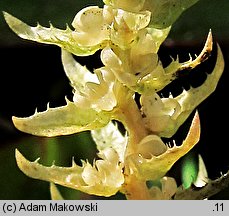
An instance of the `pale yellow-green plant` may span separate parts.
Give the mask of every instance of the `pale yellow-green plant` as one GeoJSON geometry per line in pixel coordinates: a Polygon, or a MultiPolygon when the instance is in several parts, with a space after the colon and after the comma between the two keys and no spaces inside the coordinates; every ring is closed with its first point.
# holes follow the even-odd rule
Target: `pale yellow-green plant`
{"type": "Polygon", "coordinates": [[[97,146],[99,159],[94,161],[93,165],[86,161],[82,161],[82,166],[78,165],[73,162],[71,167],[59,167],[54,165],[47,167],[40,165],[37,159],[34,163],[29,161],[16,149],[16,158],[19,168],[30,177],[51,182],[51,193],[53,199],[62,199],[54,184],[58,184],[90,194],[109,197],[119,192],[123,193],[129,199],[203,199],[217,192],[228,184],[227,174],[217,181],[221,186],[211,193],[215,182],[208,179],[206,169],[200,156],[199,174],[194,184],[202,189],[197,192],[190,188],[184,189],[181,185],[178,189],[175,179],[166,175],[175,162],[187,153],[198,143],[200,135],[200,124],[198,112],[196,111],[189,131],[185,140],[178,146],[174,143],[172,147],[162,142],[162,137],[170,138],[193,112],[198,105],[212,93],[215,89],[224,69],[224,62],[222,52],[217,44],[217,58],[215,66],[212,72],[201,86],[183,92],[175,97],[161,98],[158,92],[178,77],[179,73],[186,69],[192,69],[207,59],[212,50],[212,34],[210,30],[205,45],[201,53],[194,59],[181,63],[177,57],[164,69],[158,55],[159,48],[168,35],[172,25],[183,11],[195,4],[199,0],[104,0],[104,7],[90,6],[83,9],[76,14],[71,27],[67,26],[65,30],[58,29],[51,25],[47,28],[40,25],[32,27],[9,14],[4,12],[5,19],[11,29],[22,38],[48,44],[54,44],[62,47],[62,62],[67,76],[73,88],[73,101],[66,99],[66,105],[61,107],[53,108],[48,107],[44,112],[36,112],[32,116],[25,118],[13,117],[13,123],[20,130],[34,135],[51,137],[76,133],[89,130],[97,146]],[[97,50],[101,50],[101,60],[104,66],[91,72],[85,67],[76,62],[72,54],[79,56],[86,56],[94,54],[97,50]],[[126,130],[126,135],[122,134],[113,120],[121,122],[126,130]],[[158,181],[161,187],[155,185],[151,187],[146,184],[150,182],[158,181]],[[140,96],[140,109],[135,99],[136,93],[140,96]]]}

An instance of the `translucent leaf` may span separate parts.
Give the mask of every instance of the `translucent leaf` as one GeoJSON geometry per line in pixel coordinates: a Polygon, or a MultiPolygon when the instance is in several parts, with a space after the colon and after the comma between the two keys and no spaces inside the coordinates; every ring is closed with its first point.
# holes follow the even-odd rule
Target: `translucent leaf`
{"type": "Polygon", "coordinates": [[[217,44],[218,49],[217,50],[218,54],[217,55],[217,60],[214,68],[212,72],[212,73],[207,75],[207,78],[204,83],[200,86],[196,88],[191,87],[188,91],[184,90],[181,94],[174,98],[180,105],[181,109],[180,113],[176,119],[176,120],[170,122],[168,126],[168,130],[166,130],[160,133],[160,136],[165,137],[170,137],[174,135],[177,130],[185,121],[195,108],[202,102],[210,95],[214,92],[216,88],[220,78],[224,70],[224,65],[225,65],[223,56],[220,48],[217,44]]]}
{"type": "Polygon", "coordinates": [[[124,154],[126,149],[127,141],[127,135],[125,136],[122,135],[117,126],[111,122],[109,124],[102,128],[97,130],[93,130],[91,131],[92,137],[96,144],[99,151],[101,151],[109,147],[111,147],[114,149],[115,149],[119,156],[120,161],[123,162],[124,162],[124,154]]]}
{"type": "Polygon", "coordinates": [[[187,69],[189,70],[194,68],[206,60],[207,60],[210,55],[212,51],[213,45],[213,41],[212,34],[211,30],[210,30],[206,41],[203,49],[199,55],[193,60],[192,61],[192,56],[189,61],[183,63],[179,63],[179,59],[175,60],[173,60],[171,64],[167,67],[165,69],[165,73],[168,74],[174,74],[180,71],[187,69]]]}
{"type": "Polygon", "coordinates": [[[195,155],[191,153],[187,153],[189,154],[185,155],[182,161],[181,174],[182,180],[182,184],[184,187],[186,189],[190,187],[196,179],[198,174],[198,169],[195,155]]]}
{"type": "MultiPolygon", "coordinates": [[[[150,21],[150,17],[151,13],[148,11],[141,12],[137,13],[134,13],[118,9],[115,18],[116,23],[117,23],[119,28],[127,28],[128,26],[128,30],[135,31],[137,31],[143,29],[147,27],[150,21]]],[[[127,35],[127,32],[126,33],[127,35]]]]}
{"type": "Polygon", "coordinates": [[[168,35],[171,29],[171,26],[168,27],[163,29],[149,28],[147,28],[148,31],[155,43],[156,47],[155,52],[157,53],[159,49],[161,44],[164,42],[168,35]]]}
{"type": "Polygon", "coordinates": [[[112,111],[113,109],[117,104],[117,100],[114,88],[115,79],[113,75],[108,68],[103,67],[94,71],[99,81],[99,83],[91,82],[87,82],[84,87],[84,88],[81,92],[77,94],[77,92],[74,94],[73,101],[78,104],[76,105],[83,108],[87,107],[90,108],[97,110],[112,111]]]}
{"type": "Polygon", "coordinates": [[[149,11],[145,11],[137,13],[133,13],[125,10],[118,9],[116,10],[115,11],[114,24],[111,28],[111,40],[112,42],[123,50],[127,50],[127,49],[131,48],[134,43],[134,42],[138,40],[138,35],[139,31],[145,29],[148,25],[150,21],[150,15],[151,15],[149,11]]]}
{"type": "Polygon", "coordinates": [[[151,17],[151,21],[150,25],[153,27],[158,28],[165,28],[171,26],[184,11],[199,1],[197,0],[145,0],[145,4],[143,8],[143,10],[148,10],[152,13],[151,17]]]}
{"type": "Polygon", "coordinates": [[[167,151],[167,147],[164,143],[159,136],[152,134],[143,138],[139,144],[138,143],[137,149],[137,153],[141,154],[143,157],[148,159],[152,157],[153,156],[157,156],[162,154],[167,151]]]}
{"type": "Polygon", "coordinates": [[[156,200],[170,200],[175,193],[177,189],[177,185],[175,179],[173,178],[164,176],[159,182],[161,185],[161,190],[159,187],[155,186],[151,187],[149,191],[151,196],[151,199],[156,200]]]}
{"type": "Polygon", "coordinates": [[[161,28],[159,29],[165,28],[171,26],[182,13],[187,9],[199,1],[197,0],[104,0],[105,4],[110,5],[117,8],[121,8],[128,11],[138,12],[144,10],[148,10],[152,13],[151,17],[151,21],[150,25],[155,28],[161,28]]]}
{"type": "Polygon", "coordinates": [[[158,156],[153,156],[153,154],[151,159],[146,159],[144,158],[140,155],[132,155],[127,158],[129,165],[130,172],[133,173],[133,172],[140,178],[144,180],[156,180],[164,176],[170,169],[177,160],[178,160],[188,152],[196,145],[199,140],[200,134],[200,125],[198,113],[196,111],[196,113],[193,119],[190,129],[186,138],[183,142],[181,146],[176,146],[176,145],[171,148],[168,148],[167,151],[162,154],[158,156]]]}
{"type": "MultiPolygon", "coordinates": [[[[138,88],[142,93],[146,93],[151,92],[155,90],[157,92],[161,90],[170,83],[177,78],[177,73],[181,73],[182,70],[187,69],[193,69],[208,58],[212,50],[213,41],[212,40],[212,35],[211,30],[210,30],[204,47],[200,54],[193,60],[191,57],[189,61],[182,63],[180,63],[178,58],[170,63],[170,65],[165,68],[164,69],[160,60],[156,68],[152,70],[152,72],[141,79],[138,83],[138,88]]],[[[164,39],[164,37],[161,38],[164,39]]]]}
{"type": "MultiPolygon", "coordinates": [[[[207,75],[207,78],[204,83],[200,86],[196,88],[191,87],[188,91],[184,90],[181,94],[176,97],[172,98],[173,97],[166,99],[156,100],[157,103],[161,102],[163,104],[158,107],[163,108],[163,105],[166,110],[160,109],[160,111],[152,109],[150,115],[148,114],[149,118],[146,119],[146,123],[148,128],[152,131],[156,132],[159,136],[164,137],[170,137],[174,135],[178,129],[185,121],[197,106],[208,97],[211,93],[215,91],[216,87],[221,76],[224,70],[224,61],[222,53],[219,45],[217,51],[218,51],[216,63],[212,73],[207,75]],[[158,124],[157,126],[157,130],[155,130],[155,125],[157,119],[158,124]],[[152,117],[156,115],[155,119],[152,117]]],[[[144,103],[142,108],[147,109],[144,107],[144,103]]],[[[152,96],[152,100],[153,98],[156,96],[152,96]]]]}
{"type": "Polygon", "coordinates": [[[51,199],[54,200],[64,200],[58,189],[54,183],[50,183],[50,189],[51,199]]]}
{"type": "Polygon", "coordinates": [[[203,160],[201,156],[202,155],[198,155],[199,165],[197,177],[194,183],[193,184],[197,187],[203,187],[207,184],[209,180],[207,171],[203,160]]]}
{"type": "Polygon", "coordinates": [[[103,2],[107,5],[109,5],[116,8],[121,8],[128,11],[137,11],[141,10],[145,2],[145,0],[103,0],[103,2]]]}
{"type": "Polygon", "coordinates": [[[37,160],[33,162],[28,161],[17,149],[16,152],[16,159],[18,167],[28,176],[33,178],[51,182],[74,189],[79,190],[85,193],[101,196],[109,196],[113,195],[117,193],[124,181],[122,170],[122,166],[119,162],[117,153],[112,149],[107,149],[102,152],[98,155],[103,159],[96,160],[92,167],[88,162],[83,162],[83,166],[78,166],[73,161],[72,167],[60,167],[53,165],[51,167],[47,167],[39,164],[37,160]]]}
{"type": "Polygon", "coordinates": [[[66,74],[70,81],[72,86],[75,90],[80,92],[83,91],[87,82],[93,82],[97,83],[99,82],[97,77],[96,74],[91,73],[86,67],[81,65],[76,61],[75,60],[71,53],[68,52],[63,49],[62,48],[62,53],[61,58],[62,56],[62,61],[64,68],[66,74]]]}
{"type": "Polygon", "coordinates": [[[74,54],[80,56],[86,56],[94,54],[97,50],[101,49],[101,45],[91,46],[81,46],[74,38],[72,34],[73,31],[67,26],[66,30],[57,29],[51,25],[50,26],[49,28],[40,26],[39,23],[36,27],[32,27],[23,22],[9,14],[9,13],[4,12],[4,16],[7,23],[12,30],[20,37],[24,39],[30,40],[42,43],[50,44],[54,44],[59,46],[64,49],[65,49],[74,54]]]}
{"type": "Polygon", "coordinates": [[[108,10],[106,10],[107,8],[106,7],[103,9],[96,6],[90,6],[85,8],[84,8],[76,14],[76,15],[72,23],[72,25],[75,29],[75,30],[72,34],[73,37],[79,44],[92,47],[97,46],[102,44],[110,38],[110,27],[112,20],[113,19],[106,19],[106,16],[104,16],[104,12],[108,17],[112,17],[112,12],[108,10]]]}
{"type": "Polygon", "coordinates": [[[16,127],[21,131],[35,135],[42,136],[46,136],[50,137],[54,136],[71,134],[83,131],[95,129],[105,126],[109,122],[110,118],[110,114],[102,111],[98,112],[92,109],[85,109],[77,107],[73,102],[67,101],[67,105],[61,107],[53,108],[48,107],[46,111],[42,112],[35,112],[35,114],[29,117],[23,118],[13,117],[13,122],[16,127]]]}

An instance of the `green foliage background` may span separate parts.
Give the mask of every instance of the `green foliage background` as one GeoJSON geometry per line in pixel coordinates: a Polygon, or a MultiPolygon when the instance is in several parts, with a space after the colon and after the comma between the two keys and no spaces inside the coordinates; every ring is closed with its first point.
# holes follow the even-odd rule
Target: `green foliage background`
{"type": "MultiPolygon", "coordinates": [[[[0,199],[50,199],[49,183],[28,178],[17,168],[14,156],[15,147],[17,148],[31,161],[41,156],[40,162],[47,165],[51,165],[55,159],[55,165],[64,166],[70,166],[73,156],[78,164],[82,158],[92,161],[96,154],[95,146],[87,132],[81,134],[55,138],[42,138],[24,134],[15,129],[11,121],[11,116],[30,116],[37,106],[39,110],[44,110],[47,102],[51,101],[51,107],[64,104],[64,98],[66,94],[71,100],[71,89],[65,76],[61,65],[59,48],[51,46],[37,44],[33,42],[23,40],[17,36],[9,29],[4,20],[2,14],[0,14],[0,87],[0,199]]],[[[200,0],[198,3],[184,13],[175,24],[168,38],[165,42],[165,46],[172,48],[178,46],[186,52],[187,47],[196,47],[197,52],[205,39],[210,28],[212,29],[214,39],[219,42],[225,55],[226,65],[225,73],[227,73],[229,25],[229,0],[200,0]]],[[[209,153],[203,156],[212,177],[219,177],[220,171],[224,172],[229,166],[229,161],[224,154],[226,130],[220,123],[227,118],[225,104],[220,93],[227,91],[228,75],[224,73],[218,91],[200,106],[200,115],[202,123],[202,147],[200,151],[209,153]],[[217,154],[218,158],[213,154],[217,154]]],[[[34,25],[38,22],[44,26],[48,26],[50,21],[54,26],[62,28],[71,23],[76,13],[85,6],[94,5],[102,5],[102,1],[95,0],[0,0],[0,10],[8,12],[29,24],[34,25]]],[[[68,199],[82,199],[95,198],[72,190],[59,187],[64,196],[68,199]]],[[[99,64],[98,57],[85,59],[78,58],[85,64],[89,64],[90,69],[96,68],[99,64]]],[[[221,199],[229,199],[229,189],[214,198],[221,199]]],[[[124,198],[121,196],[114,196],[115,199],[124,198]]]]}

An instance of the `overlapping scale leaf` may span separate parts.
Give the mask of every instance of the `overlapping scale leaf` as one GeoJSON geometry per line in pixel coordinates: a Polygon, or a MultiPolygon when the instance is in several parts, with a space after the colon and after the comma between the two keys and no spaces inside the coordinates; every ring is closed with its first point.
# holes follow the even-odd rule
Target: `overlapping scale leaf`
{"type": "Polygon", "coordinates": [[[105,19],[110,16],[104,16],[105,13],[110,13],[111,18],[113,16],[112,11],[107,10],[108,8],[106,7],[103,9],[96,6],[90,6],[83,9],[77,13],[72,23],[72,26],[76,29],[74,30],[76,31],[72,32],[72,36],[77,42],[83,46],[89,46],[91,47],[100,45],[104,43],[105,41],[110,39],[110,27],[112,20],[113,19],[105,19]]]}
{"type": "Polygon", "coordinates": [[[168,200],[172,199],[172,196],[176,193],[177,187],[177,185],[175,179],[171,177],[164,176],[161,180],[160,178],[161,190],[159,187],[155,186],[151,187],[149,191],[150,195],[151,195],[151,199],[156,200],[168,200]]]}
{"type": "Polygon", "coordinates": [[[109,5],[115,8],[121,8],[125,10],[130,11],[130,10],[135,12],[136,10],[136,12],[141,10],[145,2],[145,0],[103,0],[103,2],[107,5],[109,5]]]}
{"type": "Polygon", "coordinates": [[[129,49],[135,41],[139,40],[138,39],[138,32],[143,29],[147,27],[150,21],[150,13],[149,11],[145,11],[140,13],[135,13],[127,11],[120,9],[114,9],[113,11],[114,15],[114,19],[111,27],[110,40],[117,46],[124,50],[129,49]]]}
{"type": "Polygon", "coordinates": [[[62,49],[62,61],[64,68],[66,74],[69,79],[74,90],[74,95],[73,99],[77,106],[83,108],[92,108],[98,110],[103,110],[110,111],[116,106],[117,102],[113,89],[114,83],[114,76],[109,70],[105,68],[101,68],[96,70],[92,73],[85,67],[76,62],[72,54],[62,49]]]}
{"type": "Polygon", "coordinates": [[[113,109],[117,104],[117,100],[114,89],[115,82],[113,74],[108,70],[105,68],[101,68],[94,71],[99,81],[99,83],[89,82],[86,83],[84,89],[79,93],[75,92],[73,99],[73,100],[77,105],[78,106],[82,108],[88,107],[97,110],[112,111],[113,109]]]}
{"type": "Polygon", "coordinates": [[[97,130],[93,130],[91,131],[92,137],[96,144],[98,150],[101,151],[109,147],[115,149],[119,156],[120,161],[123,162],[124,162],[124,156],[128,139],[127,135],[123,136],[119,130],[116,124],[115,124],[111,122],[109,124],[102,128],[97,130]]]}
{"type": "Polygon", "coordinates": [[[184,11],[199,1],[197,0],[104,0],[105,4],[112,6],[112,7],[121,8],[128,11],[138,12],[147,10],[151,12],[151,22],[150,24],[152,27],[162,29],[171,26],[184,11]]]}
{"type": "Polygon", "coordinates": [[[171,29],[171,26],[168,27],[163,29],[152,28],[151,26],[151,28],[147,28],[148,33],[151,35],[153,42],[154,40],[155,46],[155,53],[157,53],[159,49],[161,44],[164,42],[168,35],[171,29]]]}

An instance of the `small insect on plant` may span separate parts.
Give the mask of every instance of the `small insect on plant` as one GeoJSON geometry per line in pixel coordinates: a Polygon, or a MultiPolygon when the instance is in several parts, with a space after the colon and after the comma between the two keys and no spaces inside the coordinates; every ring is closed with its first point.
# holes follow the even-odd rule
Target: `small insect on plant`
{"type": "Polygon", "coordinates": [[[66,105],[54,108],[49,108],[42,112],[37,112],[29,117],[13,117],[13,123],[21,131],[35,135],[51,137],[78,133],[84,131],[90,131],[97,148],[99,158],[91,164],[86,160],[79,165],[73,161],[71,167],[59,167],[54,165],[47,167],[39,164],[37,160],[33,162],[29,161],[16,149],[16,159],[19,169],[30,177],[47,181],[51,183],[51,195],[53,199],[63,199],[54,184],[58,184],[93,195],[109,197],[119,192],[124,194],[127,199],[206,199],[228,186],[229,180],[227,173],[217,180],[209,180],[202,157],[199,155],[199,167],[197,176],[188,184],[177,185],[176,179],[168,175],[168,172],[177,161],[191,150],[198,142],[200,138],[200,119],[196,107],[212,93],[215,89],[224,69],[224,59],[219,45],[217,45],[217,58],[212,72],[207,77],[203,84],[195,88],[184,90],[177,96],[161,97],[159,92],[175,80],[186,69],[191,70],[206,60],[212,52],[213,46],[213,39],[211,29],[209,32],[203,49],[195,59],[190,58],[187,62],[180,62],[178,58],[172,60],[168,66],[164,67],[158,55],[159,48],[168,36],[173,24],[184,11],[198,2],[198,0],[103,0],[103,7],[91,6],[85,8],[78,12],[72,22],[71,27],[67,26],[65,30],[58,29],[51,25],[47,28],[39,25],[32,27],[8,13],[4,12],[5,19],[10,28],[21,38],[47,44],[53,44],[62,48],[61,56],[65,72],[73,89],[73,100],[66,99],[66,105]],[[87,56],[95,54],[99,50],[103,66],[92,71],[76,62],[74,56],[87,56]],[[193,112],[194,116],[186,137],[182,143],[165,144],[163,139],[172,137],[193,112]],[[122,134],[118,128],[117,121],[123,124],[126,131],[122,134]],[[139,104],[136,100],[136,94],[140,97],[139,104]],[[198,186],[198,190],[193,189],[198,186]]]}

